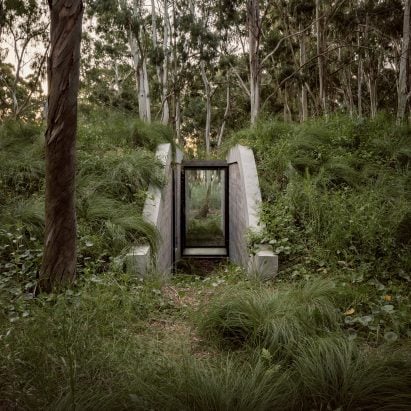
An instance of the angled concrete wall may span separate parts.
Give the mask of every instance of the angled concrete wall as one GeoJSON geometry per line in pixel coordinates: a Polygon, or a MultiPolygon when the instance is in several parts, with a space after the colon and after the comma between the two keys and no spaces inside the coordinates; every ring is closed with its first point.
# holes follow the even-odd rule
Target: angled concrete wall
{"type": "MultiPolygon", "coordinates": [[[[229,166],[229,255],[231,261],[247,268],[249,275],[262,279],[272,278],[276,275],[278,266],[277,256],[266,246],[258,246],[255,252],[251,253],[247,244],[247,234],[251,231],[257,234],[263,228],[259,220],[261,197],[255,160],[252,150],[244,146],[238,145],[231,149],[227,157],[227,162],[229,166]]],[[[142,215],[156,227],[159,233],[159,241],[157,247],[157,253],[155,257],[147,244],[134,247],[127,256],[126,260],[127,270],[143,276],[150,271],[163,274],[170,274],[174,260],[178,261],[181,257],[180,219],[181,197],[181,165],[183,157],[182,153],[177,148],[174,159],[171,144],[160,144],[157,149],[156,156],[164,166],[165,185],[161,189],[150,184],[142,215]]]]}
{"type": "Polygon", "coordinates": [[[230,150],[227,156],[227,162],[229,166],[229,248],[230,260],[235,263],[247,268],[249,274],[264,279],[271,278],[276,275],[278,268],[278,258],[272,251],[263,247],[259,247],[255,254],[251,254],[247,244],[247,235],[250,231],[256,233],[260,233],[263,227],[259,219],[259,214],[261,203],[261,192],[259,186],[258,175],[254,155],[250,148],[241,145],[237,145],[230,150]]]}
{"type": "MultiPolygon", "coordinates": [[[[126,260],[127,270],[138,274],[143,275],[150,271],[162,274],[170,274],[173,262],[173,200],[173,155],[171,143],[166,144],[161,144],[157,147],[156,156],[159,161],[164,165],[163,172],[165,183],[161,189],[153,185],[149,186],[147,195],[143,211],[143,217],[157,228],[159,235],[159,240],[157,246],[157,253],[153,256],[152,251],[149,246],[138,246],[133,248],[127,256],[126,260]],[[151,257],[154,257],[154,262],[151,257]]],[[[180,150],[176,149],[176,158],[180,159],[181,164],[182,154],[180,150]]]]}

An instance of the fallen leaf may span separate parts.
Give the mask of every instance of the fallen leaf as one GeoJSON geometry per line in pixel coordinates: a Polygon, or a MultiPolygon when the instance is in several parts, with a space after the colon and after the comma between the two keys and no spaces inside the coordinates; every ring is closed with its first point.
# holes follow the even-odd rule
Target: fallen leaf
{"type": "Polygon", "coordinates": [[[353,308],[348,309],[345,313],[344,311],[344,315],[352,315],[355,311],[355,309],[353,308]]]}
{"type": "Polygon", "coordinates": [[[385,295],[384,298],[384,300],[388,302],[391,301],[392,301],[392,296],[390,295],[385,295]]]}

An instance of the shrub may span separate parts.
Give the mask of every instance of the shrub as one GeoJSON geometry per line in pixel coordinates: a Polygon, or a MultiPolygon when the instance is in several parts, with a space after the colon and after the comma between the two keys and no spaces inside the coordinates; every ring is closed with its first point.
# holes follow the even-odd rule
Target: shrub
{"type": "Polygon", "coordinates": [[[265,348],[278,358],[287,358],[291,355],[301,340],[310,335],[320,335],[338,329],[338,316],[335,307],[332,302],[332,297],[335,292],[332,283],[317,281],[300,288],[283,291],[263,290],[259,291],[251,290],[239,290],[231,289],[211,302],[199,320],[199,326],[202,333],[210,337],[219,339],[222,343],[232,347],[242,347],[246,345],[265,348]]]}
{"type": "Polygon", "coordinates": [[[299,381],[298,388],[301,409],[384,410],[404,410],[409,409],[411,402],[411,374],[410,359],[401,352],[390,352],[382,350],[374,352],[367,352],[359,349],[355,344],[340,337],[316,338],[305,342],[302,346],[296,357],[293,367],[294,378],[299,381]]]}

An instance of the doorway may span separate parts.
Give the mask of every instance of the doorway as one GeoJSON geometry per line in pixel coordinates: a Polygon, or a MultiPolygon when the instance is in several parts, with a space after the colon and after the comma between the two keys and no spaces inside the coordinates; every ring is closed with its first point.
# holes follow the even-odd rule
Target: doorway
{"type": "Polygon", "coordinates": [[[226,161],[216,160],[203,161],[194,160],[192,161],[183,161],[181,171],[181,223],[182,257],[202,257],[213,258],[228,257],[228,241],[229,237],[228,228],[229,197],[228,188],[228,166],[226,161]]]}

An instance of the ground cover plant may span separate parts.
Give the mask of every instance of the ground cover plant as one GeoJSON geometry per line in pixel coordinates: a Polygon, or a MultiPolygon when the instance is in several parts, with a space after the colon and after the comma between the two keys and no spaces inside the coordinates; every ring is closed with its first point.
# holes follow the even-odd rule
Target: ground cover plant
{"type": "MultiPolygon", "coordinates": [[[[145,126],[139,121],[120,112],[98,109],[91,106],[84,106],[79,125],[77,159],[77,208],[78,230],[78,272],[91,269],[101,272],[107,270],[115,257],[120,256],[133,244],[146,241],[155,247],[157,236],[156,230],[141,217],[147,187],[151,183],[159,186],[163,184],[160,164],[155,160],[154,151],[157,143],[172,141],[170,129],[159,125],[145,126]]],[[[0,263],[2,290],[8,294],[5,299],[22,298],[24,291],[35,291],[36,277],[41,259],[44,227],[44,131],[41,124],[10,121],[0,125],[0,191],[0,263]]],[[[9,314],[14,317],[20,315],[14,311],[9,314]]]]}
{"type": "Polygon", "coordinates": [[[267,228],[261,237],[250,236],[250,245],[259,240],[271,245],[280,255],[280,275],[273,281],[264,283],[248,277],[241,268],[224,264],[205,275],[198,263],[169,279],[154,275],[144,279],[125,273],[112,257],[141,239],[155,240],[155,231],[139,217],[149,182],[161,184],[159,165],[153,174],[153,145],[144,141],[167,141],[167,130],[157,126],[138,125],[138,130],[123,114],[85,110],[79,130],[78,206],[79,228],[79,278],[73,286],[56,293],[35,295],[37,271],[42,254],[42,158],[41,127],[8,123],[2,127],[3,161],[26,150],[36,160],[29,166],[19,159],[0,169],[3,188],[0,240],[0,409],[11,410],[266,410],[409,410],[411,405],[410,311],[406,221],[408,198],[407,142],[407,129],[383,126],[387,120],[362,125],[339,117],[300,126],[274,122],[262,123],[254,130],[234,135],[232,142],[248,142],[256,153],[264,197],[262,215],[267,228]],[[360,148],[344,147],[331,132],[338,126],[342,135],[359,127],[366,144],[363,152],[382,145],[367,135],[371,132],[381,139],[391,129],[396,155],[375,154],[355,169],[360,148]],[[322,136],[323,153],[313,153],[303,138],[305,132],[322,136]],[[343,166],[325,168],[338,153],[340,163],[351,161],[343,173],[343,166]],[[378,218],[386,218],[385,225],[378,224],[378,218]]]}
{"type": "Polygon", "coordinates": [[[289,123],[273,120],[263,121],[256,127],[236,133],[227,144],[227,148],[238,142],[251,146],[255,152],[263,199],[261,214],[266,227],[265,232],[256,238],[250,232],[250,244],[261,242],[269,244],[280,257],[280,280],[289,281],[320,277],[339,279],[341,288],[350,290],[354,301],[346,307],[346,327],[354,339],[359,334],[376,344],[382,340],[410,336],[411,231],[410,227],[411,193],[411,130],[409,126],[397,126],[390,117],[380,115],[375,120],[332,116],[327,119],[314,119],[301,124],[289,123]]]}
{"type": "Polygon", "coordinates": [[[407,410],[411,400],[411,359],[406,345],[395,342],[371,349],[351,341],[342,333],[341,326],[343,315],[333,303],[338,300],[330,282],[308,282],[303,286],[282,285],[280,290],[274,284],[265,286],[247,279],[244,272],[233,266],[222,266],[209,276],[177,275],[170,281],[147,279],[143,281],[120,272],[86,275],[76,286],[60,294],[43,295],[29,302],[26,316],[12,321],[3,313],[0,319],[0,398],[3,409],[63,409],[110,410],[114,409],[203,410],[265,410],[276,409],[295,410],[330,409],[355,410],[370,409],[407,410]],[[287,325],[279,314],[280,301],[294,307],[287,315],[287,325]],[[305,310],[307,301],[311,301],[310,310],[305,310]],[[278,308],[270,311],[267,305],[278,308]],[[242,297],[244,304],[237,303],[242,297]]]}

